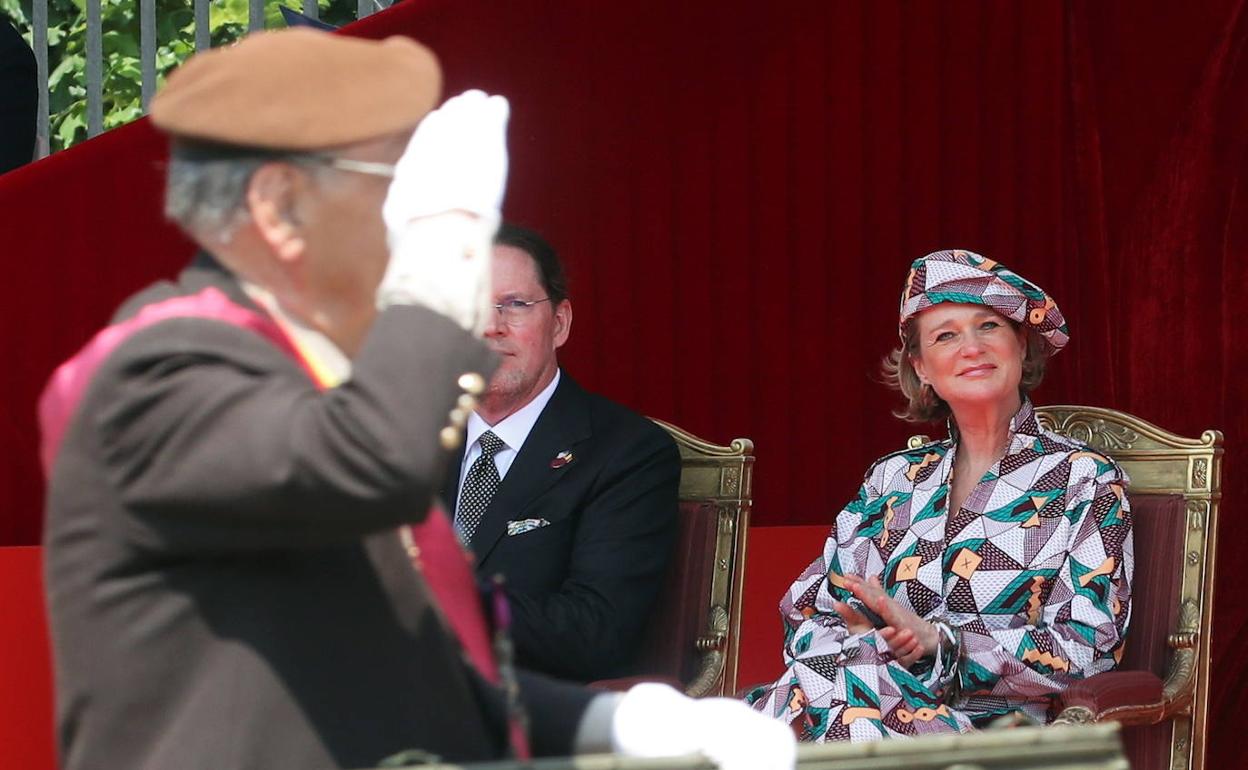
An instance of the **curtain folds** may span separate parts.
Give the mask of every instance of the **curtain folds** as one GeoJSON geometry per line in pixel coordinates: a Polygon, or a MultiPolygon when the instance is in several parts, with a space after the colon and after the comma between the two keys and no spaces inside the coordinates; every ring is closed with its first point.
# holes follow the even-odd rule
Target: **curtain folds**
{"type": "MultiPolygon", "coordinates": [[[[939,426],[906,426],[889,415],[898,402],[878,381],[879,361],[894,344],[898,294],[909,261],[935,248],[969,248],[1000,260],[1051,292],[1071,323],[1072,345],[1054,360],[1035,401],[1110,405],[1190,436],[1214,426],[1227,433],[1226,488],[1215,640],[1215,704],[1234,713],[1245,697],[1229,690],[1248,665],[1231,647],[1248,622],[1230,559],[1248,535],[1236,505],[1248,500],[1248,411],[1241,402],[1248,363],[1244,293],[1248,288],[1246,0],[1215,0],[1193,5],[1119,0],[1018,3],[975,2],[599,3],[546,0],[410,0],[351,29],[371,38],[399,32],[425,40],[443,58],[449,93],[478,86],[511,98],[509,217],[546,233],[568,262],[576,321],[562,362],[584,385],[719,442],[747,435],[757,442],[756,522],[773,525],[826,523],[855,490],[869,461],[901,447],[912,432],[940,433],[939,426]]],[[[13,282],[0,312],[7,366],[3,394],[0,543],[31,543],[39,538],[42,482],[36,462],[33,402],[54,364],[69,355],[131,290],[178,267],[191,249],[159,216],[163,143],[141,122],[0,178],[3,255],[13,282]]],[[[1215,721],[1212,762],[1232,756],[1230,720],[1215,721]]]]}

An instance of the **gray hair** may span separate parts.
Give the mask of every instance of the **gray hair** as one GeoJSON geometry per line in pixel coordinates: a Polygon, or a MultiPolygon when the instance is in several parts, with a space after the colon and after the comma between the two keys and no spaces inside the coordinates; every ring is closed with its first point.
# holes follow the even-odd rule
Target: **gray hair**
{"type": "Polygon", "coordinates": [[[210,160],[190,160],[174,156],[169,160],[165,204],[165,215],[187,232],[203,237],[209,234],[223,241],[228,241],[238,226],[246,220],[245,193],[251,176],[268,159],[248,158],[210,160]]]}
{"type": "Polygon", "coordinates": [[[264,164],[272,162],[286,162],[308,169],[319,179],[323,167],[311,155],[257,150],[252,152],[187,150],[175,146],[168,165],[164,215],[185,231],[201,239],[213,239],[225,244],[249,216],[245,201],[247,188],[253,174],[264,164]]]}

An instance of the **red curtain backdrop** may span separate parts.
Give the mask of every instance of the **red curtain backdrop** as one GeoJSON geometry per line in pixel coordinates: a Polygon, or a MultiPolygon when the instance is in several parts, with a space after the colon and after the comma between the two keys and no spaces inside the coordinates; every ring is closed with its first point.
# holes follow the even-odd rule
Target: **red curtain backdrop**
{"type": "MultiPolygon", "coordinates": [[[[918,430],[888,415],[898,402],[877,380],[878,362],[894,343],[899,286],[909,261],[935,248],[965,247],[1001,260],[1053,293],[1070,322],[1074,342],[1054,361],[1037,401],[1112,405],[1189,436],[1215,426],[1228,435],[1215,642],[1214,704],[1235,714],[1248,703],[1233,684],[1248,674],[1248,659],[1231,653],[1248,620],[1231,561],[1248,536],[1238,509],[1248,497],[1248,417],[1237,386],[1248,373],[1243,294],[1248,289],[1247,84],[1245,0],[1208,0],[1197,5],[1130,1],[1020,3],[966,2],[609,3],[529,0],[408,1],[352,30],[373,38],[400,31],[427,42],[444,58],[449,93],[476,86],[511,98],[509,217],[544,231],[569,263],[576,323],[562,362],[585,385],[719,442],[746,435],[757,443],[756,523],[825,524],[854,491],[867,464],[918,430]]],[[[53,366],[83,342],[125,294],[182,264],[191,247],[159,219],[162,145],[143,122],[0,178],[1,249],[11,281],[0,317],[8,365],[0,382],[6,462],[0,468],[0,544],[38,540],[42,482],[35,458],[34,399],[53,366]]],[[[1234,720],[1217,720],[1210,762],[1232,761],[1234,720]]]]}

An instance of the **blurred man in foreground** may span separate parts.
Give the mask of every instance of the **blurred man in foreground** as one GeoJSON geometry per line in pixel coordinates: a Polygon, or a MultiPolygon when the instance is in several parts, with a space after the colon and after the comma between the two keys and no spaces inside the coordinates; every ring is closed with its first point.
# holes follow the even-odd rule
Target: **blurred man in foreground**
{"type": "Polygon", "coordinates": [[[497,657],[465,557],[432,497],[462,425],[496,364],[478,338],[490,313],[489,252],[506,178],[506,100],[471,91],[430,112],[439,99],[440,71],[431,53],[407,39],[379,43],[293,30],[254,36],[236,46],[199,55],[173,75],[153,104],[153,121],[173,139],[166,211],[204,250],[176,282],[153,285],[126,304],[108,327],[56,371],[40,403],[44,462],[49,478],[46,571],[56,671],[59,743],[63,768],[362,768],[409,750],[455,761],[610,749],[643,756],[704,750],[747,767],[791,765],[792,744],[733,702],[693,702],[664,687],[642,686],[624,696],[602,695],[511,669],[497,657]]]}

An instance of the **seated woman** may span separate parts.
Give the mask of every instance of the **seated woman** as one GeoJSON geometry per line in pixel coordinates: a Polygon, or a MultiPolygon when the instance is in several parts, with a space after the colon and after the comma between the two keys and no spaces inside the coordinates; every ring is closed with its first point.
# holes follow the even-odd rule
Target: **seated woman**
{"type": "Polygon", "coordinates": [[[857,497],[839,514],[821,555],[797,578],[780,603],[786,627],[784,676],[748,696],[755,708],[787,721],[804,741],[871,740],[892,736],[968,730],[1016,711],[1044,722],[1053,696],[1073,681],[1113,668],[1121,653],[1129,616],[1133,562],[1131,514],[1124,492],[1128,477],[1112,460],[1082,444],[1040,428],[1026,394],[1040,382],[1047,358],[1068,342],[1068,330],[1054,301],[1036,286],[995,262],[968,251],[939,251],[914,261],[902,293],[899,347],[885,363],[886,372],[910,403],[902,416],[918,422],[949,417],[949,438],[885,456],[870,467],[857,497]]]}

